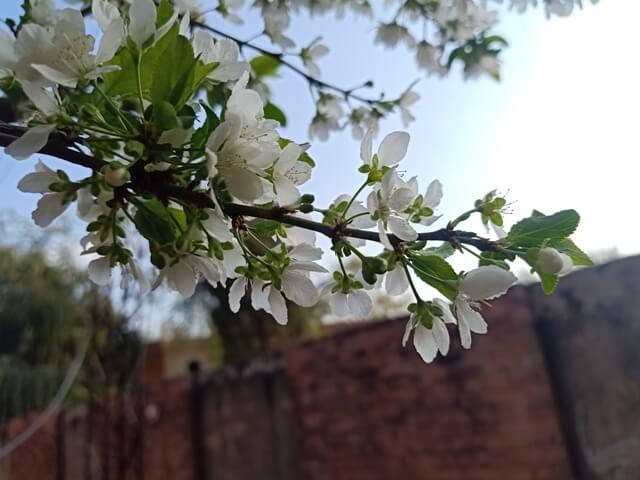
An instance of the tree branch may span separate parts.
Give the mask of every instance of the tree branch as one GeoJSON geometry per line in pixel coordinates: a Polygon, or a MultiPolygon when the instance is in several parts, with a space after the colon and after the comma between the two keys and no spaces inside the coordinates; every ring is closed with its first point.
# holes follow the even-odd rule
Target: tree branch
{"type": "Polygon", "coordinates": [[[249,48],[273,59],[302,77],[309,83],[315,86],[336,92],[343,96],[346,99],[353,99],[369,105],[377,105],[380,101],[355,94],[353,89],[345,89],[321,80],[317,79],[298,67],[283,58],[283,54],[271,51],[258,46],[248,41],[242,40],[230,34],[223,32],[200,21],[193,21],[192,25],[233,41],[237,43],[241,49],[245,47],[249,48]]]}
{"type": "MultiPolygon", "coordinates": [[[[316,232],[333,239],[346,237],[380,242],[378,232],[356,229],[343,225],[336,226],[310,220],[293,214],[290,210],[281,207],[265,208],[229,203],[222,206],[224,213],[232,217],[250,217],[270,220],[316,232]]],[[[164,172],[146,172],[142,169],[132,176],[132,182],[121,188],[131,189],[138,193],[151,193],[165,200],[172,199],[187,203],[199,208],[217,208],[214,202],[207,193],[176,186],[163,179],[164,172]]],[[[98,172],[106,163],[101,160],[69,148],[74,143],[60,134],[54,134],[40,152],[98,172]]],[[[470,245],[482,251],[493,251],[500,250],[500,245],[487,239],[478,237],[475,233],[443,228],[435,231],[419,233],[418,240],[429,241],[440,241],[470,245]]],[[[5,147],[25,133],[25,128],[0,123],[0,146],[5,147]]],[[[398,238],[389,234],[390,241],[395,245],[403,242],[398,238]]]]}

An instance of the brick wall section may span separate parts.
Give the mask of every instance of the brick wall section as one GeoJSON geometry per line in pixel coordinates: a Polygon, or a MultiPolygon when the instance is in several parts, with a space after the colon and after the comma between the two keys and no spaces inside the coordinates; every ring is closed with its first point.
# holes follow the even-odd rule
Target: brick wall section
{"type": "Polygon", "coordinates": [[[298,478],[296,462],[292,404],[283,370],[278,365],[271,364],[264,370],[245,375],[220,374],[213,377],[204,387],[204,413],[205,421],[207,478],[219,480],[291,480],[298,478]]]}
{"type": "MultiPolygon", "coordinates": [[[[144,394],[128,396],[113,402],[109,408],[83,406],[69,410],[59,417],[54,417],[26,443],[14,451],[7,460],[0,480],[61,480],[59,474],[65,480],[134,480],[146,478],[156,480],[193,480],[190,434],[189,383],[184,382],[166,382],[148,387],[144,394]]],[[[35,419],[35,415],[31,418],[14,420],[8,425],[7,438],[12,439],[35,419]]]]}
{"type": "Polygon", "coordinates": [[[294,349],[287,354],[287,371],[297,410],[303,477],[307,480],[406,480],[496,480],[565,480],[571,477],[548,378],[521,288],[485,311],[491,333],[486,336],[474,336],[472,352],[462,352],[455,340],[450,355],[432,365],[424,365],[415,352],[400,345],[405,322],[391,321],[363,330],[359,329],[294,349]]]}
{"type": "MultiPolygon", "coordinates": [[[[412,348],[403,349],[400,344],[405,321],[391,321],[354,327],[333,337],[295,347],[268,368],[241,375],[216,374],[204,384],[203,434],[207,479],[262,480],[610,480],[640,479],[640,284],[640,256],[570,275],[553,297],[544,297],[537,286],[515,289],[483,312],[490,326],[488,336],[474,336],[472,351],[462,352],[455,332],[450,355],[426,366],[412,348]]],[[[64,480],[56,475],[60,458],[64,461],[65,480],[194,480],[190,380],[149,385],[144,394],[119,399],[128,405],[125,416],[88,416],[86,407],[70,410],[60,423],[54,419],[0,465],[0,480],[64,480]],[[117,451],[138,455],[123,476],[117,476],[122,460],[117,451]],[[58,424],[65,425],[64,451],[61,456],[58,424]],[[117,429],[121,418],[126,419],[124,438],[117,429]],[[100,439],[110,439],[106,449],[100,439]]],[[[9,424],[5,441],[14,437],[34,419],[16,419],[9,424]]]]}
{"type": "MultiPolygon", "coordinates": [[[[37,479],[54,479],[57,451],[55,447],[56,441],[56,419],[52,418],[39,431],[34,434],[26,444],[14,451],[6,461],[4,472],[6,479],[22,479],[26,480],[37,479]]],[[[14,438],[35,420],[36,414],[29,417],[17,419],[10,423],[7,430],[7,439],[14,438]]]]}

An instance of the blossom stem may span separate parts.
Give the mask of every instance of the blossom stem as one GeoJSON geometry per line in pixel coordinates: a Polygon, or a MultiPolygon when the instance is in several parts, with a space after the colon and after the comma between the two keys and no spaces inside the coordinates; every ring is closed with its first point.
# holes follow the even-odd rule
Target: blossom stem
{"type": "Polygon", "coordinates": [[[419,294],[411,276],[410,272],[404,259],[402,259],[401,262],[406,276],[409,284],[412,290],[417,301],[421,303],[423,301],[422,300],[419,294]]]}
{"type": "Polygon", "coordinates": [[[351,198],[343,212],[341,216],[340,221],[344,221],[345,217],[345,216],[361,192],[365,189],[368,184],[368,180],[364,180],[366,181],[359,187],[351,198]]]}

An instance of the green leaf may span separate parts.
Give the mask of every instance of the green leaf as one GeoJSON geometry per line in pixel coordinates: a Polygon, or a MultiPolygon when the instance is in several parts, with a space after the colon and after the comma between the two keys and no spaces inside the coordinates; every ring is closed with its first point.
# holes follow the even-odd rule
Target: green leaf
{"type": "Polygon", "coordinates": [[[191,95],[194,82],[195,71],[197,62],[195,58],[191,44],[185,37],[177,36],[155,64],[153,79],[151,86],[151,99],[153,103],[168,101],[177,108],[181,108],[191,95]]]}
{"type": "Polygon", "coordinates": [[[194,110],[190,105],[186,105],[177,113],[177,117],[180,124],[181,128],[186,129],[190,129],[193,125],[196,119],[196,115],[194,110]]]}
{"type": "Polygon", "coordinates": [[[448,242],[443,242],[440,246],[436,247],[432,247],[426,248],[421,252],[428,255],[434,255],[443,258],[447,258],[451,256],[456,252],[452,245],[448,242]]]}
{"type": "Polygon", "coordinates": [[[115,97],[135,97],[137,93],[136,63],[129,49],[122,47],[119,51],[107,65],[116,66],[121,69],[104,75],[103,89],[107,95],[115,97]]]}
{"type": "Polygon", "coordinates": [[[576,229],[580,220],[579,214],[574,210],[564,210],[548,216],[544,215],[537,215],[535,211],[531,217],[522,220],[514,225],[505,240],[510,244],[525,247],[539,246],[546,240],[561,240],[571,235],[576,229]]]}
{"type": "Polygon", "coordinates": [[[555,248],[556,250],[569,256],[572,260],[575,266],[592,266],[594,263],[587,254],[583,251],[569,238],[558,240],[553,240],[548,243],[548,246],[555,248]]]}
{"type": "Polygon", "coordinates": [[[175,227],[167,209],[157,198],[139,203],[134,218],[134,222],[139,232],[147,239],[161,245],[169,244],[175,240],[176,236],[175,227]]]}
{"type": "Polygon", "coordinates": [[[544,292],[548,295],[552,294],[556,288],[559,282],[559,277],[556,275],[541,273],[538,272],[541,280],[541,284],[544,292]]]}
{"type": "MultiPolygon", "coordinates": [[[[138,98],[137,71],[136,61],[128,47],[123,47],[108,64],[119,66],[120,70],[105,75],[103,88],[108,95],[117,97],[132,98],[138,98]]],[[[143,54],[140,65],[141,84],[144,98],[149,100],[151,84],[155,77],[156,66],[165,56],[165,51],[170,51],[179,37],[179,28],[176,23],[168,32],[143,54]]],[[[173,66],[168,70],[173,71],[173,66]]]]}
{"type": "Polygon", "coordinates": [[[456,273],[448,262],[439,256],[433,255],[411,255],[409,263],[419,278],[437,290],[450,300],[454,300],[458,292],[456,284],[458,277],[456,273]]]}
{"type": "Polygon", "coordinates": [[[260,220],[251,223],[251,231],[260,236],[272,236],[276,234],[280,229],[280,223],[276,221],[268,220],[260,220]]]}
{"type": "Polygon", "coordinates": [[[277,77],[277,71],[281,64],[278,60],[271,56],[264,55],[260,55],[253,58],[250,62],[250,64],[254,73],[257,78],[270,77],[277,77]]]}
{"type": "Polygon", "coordinates": [[[157,11],[156,28],[158,28],[166,24],[166,22],[170,20],[174,13],[174,9],[170,1],[166,0],[162,0],[157,7],[157,11]]]}
{"type": "Polygon", "coordinates": [[[272,103],[268,102],[264,107],[264,117],[268,119],[272,119],[278,121],[283,128],[287,125],[287,120],[285,115],[282,110],[272,103]]]}
{"type": "Polygon", "coordinates": [[[385,273],[387,268],[386,262],[382,259],[378,257],[365,257],[361,258],[362,262],[362,271],[363,279],[369,284],[375,284],[376,280],[376,276],[385,273]]]}
{"type": "Polygon", "coordinates": [[[158,134],[166,130],[176,128],[180,128],[181,124],[178,119],[176,112],[172,104],[166,101],[162,101],[153,105],[151,118],[153,123],[154,131],[158,134]]]}

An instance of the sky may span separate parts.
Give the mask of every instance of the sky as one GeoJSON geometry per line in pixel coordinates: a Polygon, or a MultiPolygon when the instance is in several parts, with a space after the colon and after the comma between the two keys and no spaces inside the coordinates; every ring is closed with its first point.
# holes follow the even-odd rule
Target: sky
{"type": "MultiPolygon", "coordinates": [[[[331,16],[310,19],[304,15],[292,21],[291,36],[302,46],[321,34],[332,53],[320,63],[323,79],[347,88],[371,79],[392,98],[416,78],[420,80],[415,88],[422,98],[412,109],[417,120],[406,130],[412,135],[408,153],[402,165],[408,176],[418,175],[423,189],[435,177],[443,183],[445,195],[440,211],[448,219],[471,207],[475,199],[495,188],[506,193],[514,211],[507,224],[529,214],[533,208],[549,213],[566,208],[577,208],[583,219],[575,238],[581,247],[593,253],[614,247],[622,254],[640,253],[640,226],[635,218],[640,150],[636,135],[640,105],[640,70],[637,65],[636,34],[640,3],[636,0],[602,0],[596,7],[589,4],[569,18],[545,20],[542,9],[529,10],[524,16],[504,11],[498,30],[511,44],[504,57],[501,83],[488,79],[464,82],[457,70],[444,79],[428,78],[415,67],[411,53],[399,48],[390,52],[372,45],[374,34],[371,22],[349,16],[340,22],[331,16]]],[[[334,135],[326,142],[314,142],[310,152],[318,165],[304,190],[315,193],[317,206],[326,205],[339,194],[353,192],[361,180],[357,172],[359,144],[346,132],[334,135]]],[[[290,120],[282,135],[300,142],[308,141],[307,129],[314,110],[305,81],[286,70],[273,84],[276,100],[290,120]]],[[[0,153],[0,208],[12,210],[28,218],[38,196],[20,193],[15,187],[21,177],[32,170],[37,158],[18,162],[0,153]]],[[[240,29],[221,26],[245,39],[261,30],[256,17],[240,29]]],[[[20,1],[2,0],[0,17],[17,17],[20,1]]],[[[381,134],[403,128],[395,116],[381,124],[381,134]]],[[[65,167],[71,176],[83,174],[82,169],[65,167]]],[[[51,165],[64,166],[61,162],[46,159],[51,165]]]]}

